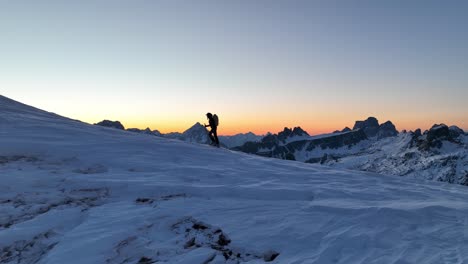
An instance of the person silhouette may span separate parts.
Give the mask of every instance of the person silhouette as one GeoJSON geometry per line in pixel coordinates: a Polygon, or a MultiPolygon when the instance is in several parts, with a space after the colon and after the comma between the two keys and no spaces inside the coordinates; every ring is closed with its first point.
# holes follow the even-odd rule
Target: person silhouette
{"type": "Polygon", "coordinates": [[[208,134],[212,142],[211,145],[213,145],[219,147],[220,147],[219,142],[219,140],[217,134],[217,123],[214,116],[210,113],[207,113],[206,115],[208,119],[209,123],[208,125],[205,124],[204,126],[206,127],[210,127],[210,130],[208,134]]]}

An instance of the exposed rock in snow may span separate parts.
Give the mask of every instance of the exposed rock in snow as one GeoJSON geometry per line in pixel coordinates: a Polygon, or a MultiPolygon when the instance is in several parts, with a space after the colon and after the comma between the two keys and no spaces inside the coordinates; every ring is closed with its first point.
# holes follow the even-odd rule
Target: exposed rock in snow
{"type": "Polygon", "coordinates": [[[450,136],[453,138],[457,138],[461,135],[465,135],[465,132],[460,128],[454,125],[452,126],[450,126],[449,129],[450,136]]]}
{"type": "Polygon", "coordinates": [[[118,129],[123,130],[125,129],[123,125],[118,121],[116,121],[104,120],[100,122],[93,125],[97,125],[107,127],[114,128],[118,129]]]}

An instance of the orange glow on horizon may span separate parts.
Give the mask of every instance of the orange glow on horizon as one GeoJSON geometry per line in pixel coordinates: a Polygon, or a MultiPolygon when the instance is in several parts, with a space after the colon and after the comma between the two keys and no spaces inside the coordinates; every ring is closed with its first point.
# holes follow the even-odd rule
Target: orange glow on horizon
{"type": "MultiPolygon", "coordinates": [[[[288,124],[289,122],[283,122],[280,120],[259,123],[257,124],[245,120],[243,123],[239,122],[226,123],[228,122],[220,123],[218,130],[218,134],[227,136],[242,133],[252,132],[258,135],[264,135],[269,132],[275,134],[282,131],[285,127],[292,128],[299,126],[304,130],[311,135],[325,134],[348,127],[352,129],[355,121],[350,121],[342,122],[339,120],[333,120],[326,122],[319,122],[305,123],[288,124]]],[[[197,121],[191,122],[186,121],[165,123],[154,122],[146,124],[141,122],[123,122],[121,121],[125,128],[134,128],[145,129],[148,127],[152,130],[157,130],[162,133],[179,132],[181,133],[193,126],[197,121]]],[[[398,131],[407,130],[414,130],[420,127],[423,131],[430,128],[434,124],[442,123],[435,120],[428,120],[416,122],[411,120],[407,120],[397,121],[391,120],[398,131]]],[[[468,126],[468,122],[463,122],[460,118],[459,122],[451,123],[446,123],[447,126],[456,125],[465,130],[466,132],[468,126]]],[[[379,119],[379,123],[383,123],[388,120],[379,119]]],[[[358,120],[363,120],[366,118],[362,118],[358,120]]],[[[203,125],[203,121],[199,121],[203,125]]]]}

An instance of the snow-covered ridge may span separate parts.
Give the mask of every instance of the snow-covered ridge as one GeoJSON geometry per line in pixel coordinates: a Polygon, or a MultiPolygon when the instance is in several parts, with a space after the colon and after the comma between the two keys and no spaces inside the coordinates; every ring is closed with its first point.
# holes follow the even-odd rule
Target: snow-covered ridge
{"type": "Polygon", "coordinates": [[[267,136],[258,142],[249,142],[233,149],[268,157],[292,160],[351,169],[369,171],[400,176],[408,176],[419,179],[440,181],[464,185],[468,185],[468,158],[467,135],[459,127],[441,124],[435,125],[423,134],[419,129],[414,132],[398,133],[394,125],[389,121],[379,125],[377,118],[370,117],[364,121],[357,121],[352,130],[344,129],[345,132],[335,131],[334,133],[315,136],[296,136],[280,137],[281,133],[267,136]]]}
{"type": "Polygon", "coordinates": [[[347,263],[464,263],[468,261],[468,235],[466,231],[468,211],[466,187],[418,181],[367,173],[322,167],[317,165],[265,158],[213,147],[90,125],[64,118],[26,106],[0,100],[0,263],[141,263],[291,263],[300,264],[347,263]]]}
{"type": "Polygon", "coordinates": [[[242,133],[230,136],[219,136],[219,140],[228,148],[232,148],[243,145],[247,142],[256,142],[260,141],[263,136],[257,135],[251,132],[247,133],[242,133]]]}

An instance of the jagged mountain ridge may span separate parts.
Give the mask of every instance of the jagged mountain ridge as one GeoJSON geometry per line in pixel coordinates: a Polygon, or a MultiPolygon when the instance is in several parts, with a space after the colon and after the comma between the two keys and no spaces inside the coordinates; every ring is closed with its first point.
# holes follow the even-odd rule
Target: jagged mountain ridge
{"type": "MultiPolygon", "coordinates": [[[[117,121],[104,120],[93,125],[97,125],[132,132],[145,134],[172,139],[175,139],[194,143],[207,144],[212,143],[208,135],[208,131],[201,123],[197,122],[193,126],[186,130],[182,133],[178,132],[162,133],[157,130],[152,130],[149,128],[144,129],[132,128],[125,129],[121,122],[117,121]]],[[[255,142],[259,141],[263,137],[250,132],[244,134],[242,133],[231,136],[219,136],[220,142],[222,146],[227,148],[231,148],[243,145],[246,142],[255,142]]],[[[294,133],[298,133],[297,131],[294,133]]]]}
{"type": "Polygon", "coordinates": [[[234,148],[236,150],[267,157],[294,160],[325,165],[394,175],[405,176],[468,185],[468,164],[467,137],[463,130],[455,126],[449,127],[443,124],[435,125],[422,135],[420,129],[414,132],[406,133],[399,133],[390,121],[380,124],[376,118],[371,117],[364,121],[357,121],[353,130],[346,132],[337,131],[333,133],[290,142],[286,144],[280,144],[286,140],[279,140],[277,135],[270,135],[264,138],[259,142],[247,142],[242,146],[234,148]]]}
{"type": "Polygon", "coordinates": [[[322,164],[349,169],[355,169],[393,175],[406,176],[422,179],[440,181],[464,185],[468,185],[468,159],[467,136],[464,134],[453,132],[456,129],[450,129],[445,125],[439,125],[432,128],[422,135],[416,132],[402,133],[396,137],[374,142],[365,150],[354,155],[348,154],[336,155],[332,157],[329,156],[321,160],[322,164]]]}
{"type": "Polygon", "coordinates": [[[306,132],[299,127],[292,129],[285,128],[282,132],[265,136],[260,142],[255,143],[249,142],[239,147],[233,148],[236,150],[268,157],[305,161],[317,158],[313,154],[311,157],[308,153],[313,152],[316,148],[327,149],[337,149],[345,146],[351,148],[362,141],[375,137],[380,139],[397,135],[398,132],[393,124],[389,121],[379,125],[378,121],[375,117],[370,117],[366,120],[362,121],[356,121],[353,130],[343,129],[344,132],[335,132],[331,134],[326,134],[312,137],[306,132]]]}

